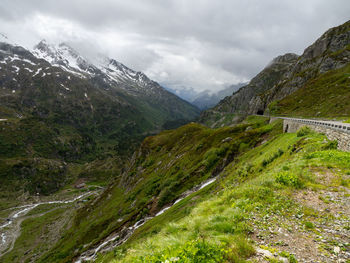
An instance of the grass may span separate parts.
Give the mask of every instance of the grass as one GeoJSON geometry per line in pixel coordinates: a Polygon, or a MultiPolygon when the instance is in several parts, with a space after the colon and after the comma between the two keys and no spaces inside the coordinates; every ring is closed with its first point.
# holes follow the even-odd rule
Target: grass
{"type": "MultiPolygon", "coordinates": [[[[306,186],[309,182],[313,182],[313,178],[309,176],[309,167],[318,167],[325,160],[335,167],[344,168],[348,165],[348,153],[341,152],[336,150],[324,150],[323,146],[327,143],[324,136],[313,132],[309,132],[303,135],[291,134],[283,134],[241,155],[236,161],[224,169],[222,181],[216,185],[214,192],[210,192],[199,201],[192,210],[181,219],[171,220],[173,214],[181,210],[181,206],[172,207],[163,214],[162,224],[158,225],[157,218],[148,222],[148,225],[158,226],[157,231],[152,231],[150,227],[146,225],[138,230],[137,238],[131,240],[111,253],[100,256],[98,262],[159,262],[170,261],[179,258],[180,262],[187,262],[183,252],[190,245],[191,249],[198,244],[203,245],[203,249],[208,249],[208,256],[213,249],[225,252],[216,254],[220,257],[211,262],[242,262],[255,252],[248,237],[253,230],[251,223],[253,216],[263,217],[275,214],[289,216],[302,213],[307,217],[314,218],[314,212],[299,208],[297,204],[289,198],[287,193],[306,186]],[[267,164],[263,164],[266,159],[271,160],[267,164]],[[328,157],[331,153],[332,159],[328,157]]],[[[304,221],[305,228],[313,230],[314,224],[310,221],[304,221]]],[[[287,252],[280,252],[295,263],[295,257],[287,252]]]]}
{"type": "MultiPolygon", "coordinates": [[[[63,233],[59,241],[36,262],[70,262],[74,256],[88,249],[87,245],[94,246],[111,233],[133,224],[145,216],[153,215],[162,208],[171,203],[182,193],[212,176],[220,174],[220,180],[187,197],[159,216],[152,219],[136,230],[128,241],[113,251],[99,256],[97,262],[162,262],[176,259],[180,262],[192,262],[197,254],[205,257],[201,260],[216,262],[243,262],[254,253],[254,245],[249,237],[256,227],[265,229],[267,220],[275,215],[282,215],[289,219],[301,215],[305,228],[311,231],[315,212],[301,207],[290,198],[292,193],[308,187],[322,187],[312,173],[312,169],[322,169],[329,166],[345,174],[349,171],[349,154],[333,149],[325,136],[311,131],[300,131],[296,134],[289,133],[281,134],[282,128],[280,119],[269,125],[265,117],[249,117],[241,126],[210,129],[197,124],[190,124],[173,131],[166,131],[145,140],[129,167],[119,179],[114,183],[96,200],[92,200],[78,211],[70,228],[63,233]]],[[[334,183],[339,185],[348,183],[346,177],[338,176],[334,183]]]]}
{"type": "MultiPolygon", "coordinates": [[[[192,123],[171,131],[165,131],[156,136],[149,137],[145,139],[130,166],[118,180],[95,202],[78,211],[72,227],[56,245],[54,249],[42,257],[42,262],[69,262],[75,253],[80,253],[88,248],[84,244],[94,245],[111,233],[126,225],[130,226],[138,220],[148,215],[154,214],[165,206],[175,201],[180,194],[190,189],[211,177],[218,174],[239,155],[253,147],[262,140],[262,135],[268,137],[273,135],[276,130],[282,130],[281,123],[267,124],[264,117],[233,127],[226,127],[218,129],[211,129],[198,124],[192,123]]],[[[183,206],[182,212],[176,213],[176,218],[189,212],[197,200],[180,202],[183,206]]],[[[160,229],[146,224],[154,233],[160,229]]]]}
{"type": "Polygon", "coordinates": [[[319,116],[326,117],[349,117],[350,115],[350,69],[350,65],[347,65],[339,69],[332,70],[320,75],[316,78],[311,80],[305,84],[306,85],[290,95],[279,101],[272,102],[269,106],[271,113],[275,115],[292,116],[315,117],[319,116]]]}

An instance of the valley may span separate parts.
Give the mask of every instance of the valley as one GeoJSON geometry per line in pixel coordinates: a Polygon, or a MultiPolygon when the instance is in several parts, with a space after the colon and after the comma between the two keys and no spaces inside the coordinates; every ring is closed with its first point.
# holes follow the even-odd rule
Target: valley
{"type": "MultiPolygon", "coordinates": [[[[23,205],[2,210],[1,215],[4,220],[2,220],[0,227],[2,233],[1,238],[0,252],[4,259],[7,255],[12,260],[17,260],[19,256],[14,256],[10,254],[14,248],[20,250],[18,243],[24,242],[22,240],[17,241],[17,239],[23,235],[21,227],[24,227],[23,231],[28,230],[23,226],[34,220],[37,218],[41,218],[50,219],[46,215],[52,214],[58,211],[62,213],[66,210],[75,210],[79,204],[73,205],[75,203],[80,201],[80,206],[85,202],[87,202],[98,195],[104,188],[93,186],[89,188],[96,190],[85,191],[77,196],[75,192],[68,195],[73,199],[54,200],[37,202],[23,205]]],[[[67,193],[61,193],[61,198],[67,198],[67,193]]],[[[18,250],[13,255],[18,255],[18,250]]],[[[50,237],[44,235],[46,239],[50,237]]],[[[58,228],[63,226],[55,226],[58,228]]],[[[47,221],[43,224],[49,223],[47,221]]]]}
{"type": "MultiPolygon", "coordinates": [[[[204,91],[190,104],[164,88],[144,73],[131,69],[113,58],[103,55],[93,58],[85,56],[68,43],[51,44],[43,39],[31,49],[17,45],[1,33],[0,42],[0,263],[48,263],[121,262],[125,263],[278,262],[350,262],[350,22],[348,21],[326,31],[300,55],[288,53],[276,57],[247,83],[232,84],[218,92],[204,91]]],[[[168,76],[154,67],[150,74],[168,76]]],[[[208,80],[221,85],[225,83],[208,75],[208,80]]],[[[149,53],[155,57],[154,65],[158,65],[160,53],[149,53]]]]}

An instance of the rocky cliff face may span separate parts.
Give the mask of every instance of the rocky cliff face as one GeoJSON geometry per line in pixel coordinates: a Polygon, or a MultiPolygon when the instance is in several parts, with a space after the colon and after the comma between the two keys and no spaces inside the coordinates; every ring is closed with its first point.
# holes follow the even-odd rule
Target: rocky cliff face
{"type": "Polygon", "coordinates": [[[242,88],[231,96],[226,98],[217,105],[214,109],[220,111],[226,111],[234,113],[245,114],[255,114],[261,112],[263,112],[266,107],[264,98],[264,94],[269,91],[272,87],[276,86],[281,79],[287,74],[291,67],[297,60],[298,56],[294,54],[286,54],[276,58],[255,77],[251,81],[248,85],[242,88]]]}
{"type": "Polygon", "coordinates": [[[250,114],[263,114],[269,113],[268,106],[273,102],[280,100],[302,88],[311,81],[328,72],[342,68],[349,64],[350,60],[350,20],[344,24],[330,29],[320,37],[317,41],[307,48],[301,56],[293,54],[286,54],[276,58],[264,69],[245,86],[231,96],[227,97],[212,109],[206,112],[202,113],[201,118],[203,122],[218,112],[223,113],[250,114]]]}
{"type": "Polygon", "coordinates": [[[326,72],[344,67],[350,62],[350,52],[349,48],[350,40],[350,20],[343,25],[330,29],[325,33],[314,43],[306,49],[293,66],[290,71],[281,81],[271,93],[271,96],[268,96],[266,100],[269,103],[275,100],[279,100],[301,88],[311,79],[313,79],[326,72]]]}

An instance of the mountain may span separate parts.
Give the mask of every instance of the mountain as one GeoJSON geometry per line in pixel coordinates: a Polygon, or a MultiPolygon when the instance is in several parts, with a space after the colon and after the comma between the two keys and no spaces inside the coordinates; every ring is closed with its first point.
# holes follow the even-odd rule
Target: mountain
{"type": "MultiPolygon", "coordinates": [[[[141,72],[136,72],[112,59],[103,59],[103,63],[96,66],[81,56],[72,48],[65,44],[53,46],[41,41],[32,51],[6,42],[0,42],[0,127],[3,131],[0,135],[0,176],[4,182],[0,186],[10,193],[18,191],[33,193],[48,194],[58,190],[72,179],[69,169],[70,163],[83,163],[97,159],[118,158],[129,156],[145,136],[169,127],[176,127],[198,116],[198,109],[162,88],[159,84],[151,80],[141,72]],[[50,173],[50,168],[63,176],[54,177],[54,172],[50,173]],[[41,180],[48,175],[47,180],[41,180]]],[[[93,179],[99,179],[96,172],[93,179]]]]}
{"type": "Polygon", "coordinates": [[[329,117],[337,115],[350,116],[350,103],[338,103],[340,99],[345,102],[350,95],[348,91],[349,83],[349,78],[347,77],[349,73],[350,51],[350,20],[342,25],[331,29],[326,32],[314,43],[306,49],[300,57],[294,54],[287,54],[276,58],[264,69],[245,86],[231,96],[224,99],[212,109],[201,114],[201,120],[205,122],[211,119],[217,119],[218,114],[224,114],[228,113],[233,114],[287,114],[290,116],[310,116],[329,117]]]}
{"type": "MultiPolygon", "coordinates": [[[[124,262],[156,263],[163,262],[346,262],[349,257],[349,239],[350,153],[338,150],[338,142],[305,126],[293,134],[284,131],[283,120],[258,115],[269,112],[286,111],[290,98],[307,99],[307,94],[303,90],[330,92],[337,100],[336,106],[332,97],[326,98],[332,106],[326,114],[340,117],[338,110],[345,109],[349,101],[341,100],[341,95],[347,96],[349,91],[348,78],[348,24],[327,31],[328,32],[301,56],[287,54],[276,58],[248,84],[204,114],[202,118],[214,117],[215,129],[193,122],[173,130],[167,130],[144,139],[130,159],[117,160],[116,151],[125,140],[125,147],[135,148],[130,142],[132,137],[155,127],[152,122],[144,116],[134,96],[143,92],[142,86],[134,90],[121,84],[137,81],[118,78],[122,87],[105,85],[116,81],[110,79],[99,64],[80,61],[72,66],[58,55],[50,62],[38,58],[23,48],[8,45],[2,48],[1,73],[6,76],[1,94],[0,147],[0,231],[0,261],[5,263],[20,262],[124,262]],[[129,120],[116,137],[111,136],[121,121],[129,120]],[[29,91],[31,97],[20,95],[29,91]],[[41,195],[55,191],[55,195],[41,195]],[[24,186],[27,192],[19,194],[24,186]],[[88,65],[82,70],[80,64],[88,65]],[[69,180],[76,182],[74,188],[69,180]],[[38,65],[35,70],[28,67],[38,65]]],[[[321,104],[325,93],[315,94],[314,104],[303,104],[308,115],[321,104]]]]}
{"type": "Polygon", "coordinates": [[[245,85],[245,83],[241,83],[239,84],[231,85],[228,87],[215,93],[211,93],[208,91],[204,91],[195,96],[195,98],[190,102],[194,105],[203,110],[213,107],[221,100],[227,96],[230,96],[240,88],[245,85]]]}
{"type": "MultiPolygon", "coordinates": [[[[158,125],[163,122],[168,120],[183,119],[192,119],[198,114],[198,110],[176,96],[168,92],[157,83],[149,79],[146,75],[141,72],[136,72],[117,61],[103,56],[99,57],[96,63],[93,63],[79,55],[75,50],[63,42],[57,46],[49,45],[45,41],[41,41],[35,48],[33,53],[38,57],[42,58],[50,62],[52,65],[61,67],[64,70],[72,73],[83,78],[87,78],[104,83],[104,89],[110,90],[115,89],[122,90],[133,97],[143,101],[144,107],[151,108],[155,108],[155,104],[165,112],[164,118],[158,118],[154,117],[152,121],[158,125]]],[[[160,113],[155,113],[155,115],[160,115],[160,113]]]]}

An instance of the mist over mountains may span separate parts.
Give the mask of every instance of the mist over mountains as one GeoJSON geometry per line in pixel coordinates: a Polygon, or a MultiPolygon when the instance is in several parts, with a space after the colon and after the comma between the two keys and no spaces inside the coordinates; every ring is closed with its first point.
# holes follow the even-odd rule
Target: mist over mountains
{"type": "Polygon", "coordinates": [[[243,86],[248,83],[240,83],[238,84],[233,84],[228,87],[218,91],[211,91],[207,90],[198,92],[192,88],[180,87],[173,88],[165,87],[166,89],[175,94],[194,105],[200,109],[203,110],[213,107],[221,100],[228,96],[229,96],[243,86]]]}

